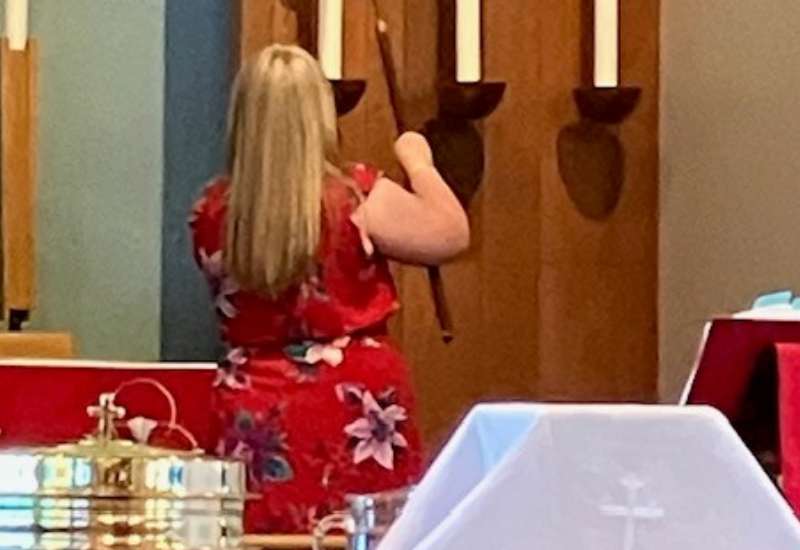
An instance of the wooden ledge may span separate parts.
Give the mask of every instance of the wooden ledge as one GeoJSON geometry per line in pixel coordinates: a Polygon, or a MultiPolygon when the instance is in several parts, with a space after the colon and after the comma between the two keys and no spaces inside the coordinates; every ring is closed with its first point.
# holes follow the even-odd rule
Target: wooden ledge
{"type": "Polygon", "coordinates": [[[33,358],[56,359],[70,359],[75,357],[75,348],[72,335],[68,333],[52,332],[0,332],[0,358],[33,358]]]}

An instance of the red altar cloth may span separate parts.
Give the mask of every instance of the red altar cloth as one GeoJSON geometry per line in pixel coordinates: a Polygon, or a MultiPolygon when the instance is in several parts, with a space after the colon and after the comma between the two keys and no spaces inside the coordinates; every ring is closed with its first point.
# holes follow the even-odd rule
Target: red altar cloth
{"type": "Polygon", "coordinates": [[[797,514],[800,515],[800,344],[777,344],[777,358],[779,373],[779,408],[780,440],[782,460],[783,490],[787,498],[797,514]]]}
{"type": "MultiPolygon", "coordinates": [[[[0,386],[3,390],[3,396],[0,400],[0,447],[24,445],[49,445],[78,439],[95,429],[96,421],[87,416],[86,407],[96,403],[101,393],[114,391],[125,382],[141,378],[157,380],[174,396],[177,406],[177,421],[193,434],[203,448],[210,447],[211,389],[215,375],[216,364],[146,363],[129,363],[88,361],[30,360],[0,360],[0,386]]],[[[168,402],[158,390],[149,385],[134,385],[126,388],[119,393],[117,402],[127,410],[126,419],[139,416],[168,421],[170,410],[168,402]]]]}
{"type": "Polygon", "coordinates": [[[773,351],[773,346],[778,343],[800,343],[800,322],[785,320],[766,320],[720,317],[707,324],[692,376],[683,399],[684,403],[708,405],[716,407],[733,422],[739,419],[743,406],[743,402],[760,358],[773,351]]]}
{"type": "Polygon", "coordinates": [[[783,492],[796,513],[800,516],[800,321],[787,320],[718,318],[707,324],[694,370],[683,399],[683,403],[712,405],[724,413],[735,427],[748,431],[739,433],[748,443],[776,435],[775,447],[779,454],[777,460],[780,470],[783,492]],[[773,407],[777,416],[771,416],[773,411],[758,411],[755,422],[744,417],[753,414],[753,406],[761,409],[773,407]],[[760,383],[760,388],[754,393],[752,387],[760,383]],[[758,399],[758,403],[747,403],[748,399],[758,399]]]}

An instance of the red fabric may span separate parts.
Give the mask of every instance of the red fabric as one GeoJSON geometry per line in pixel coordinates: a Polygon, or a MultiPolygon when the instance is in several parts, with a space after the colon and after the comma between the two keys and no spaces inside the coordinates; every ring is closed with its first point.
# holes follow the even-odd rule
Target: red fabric
{"type": "MultiPolygon", "coordinates": [[[[695,370],[695,377],[686,400],[690,404],[704,404],[716,407],[734,424],[740,420],[745,409],[745,399],[762,355],[774,349],[778,372],[778,413],[780,448],[779,460],[784,494],[796,513],[800,514],[800,323],[792,321],[779,321],[720,318],[713,321],[708,327],[695,370]]],[[[764,425],[763,430],[771,428],[764,425]]]]}
{"type": "MultiPolygon", "coordinates": [[[[214,370],[192,370],[118,369],[67,367],[48,367],[43,362],[42,366],[0,366],[0,385],[4,390],[4,396],[0,404],[0,442],[4,447],[13,446],[50,445],[78,439],[96,429],[96,421],[88,417],[86,408],[97,403],[100,393],[114,391],[124,382],[145,377],[160,381],[174,396],[178,407],[178,421],[194,435],[202,446],[207,447],[211,441],[210,424],[211,384],[215,375],[214,370]]],[[[169,405],[157,390],[147,386],[132,386],[120,392],[118,402],[127,409],[127,418],[141,416],[166,421],[169,417],[169,405]]],[[[179,439],[171,443],[184,446],[185,441],[179,439]]]]}
{"type": "Polygon", "coordinates": [[[784,494],[796,513],[800,516],[800,344],[778,344],[777,349],[779,376],[779,411],[781,458],[784,494]]]}
{"type": "Polygon", "coordinates": [[[795,322],[720,318],[712,321],[710,325],[695,367],[696,374],[688,396],[688,403],[714,406],[735,423],[739,418],[745,396],[760,354],[769,349],[777,342],[800,343],[800,323],[795,322]]]}
{"type": "MultiPolygon", "coordinates": [[[[262,495],[248,506],[245,523],[249,532],[307,532],[313,520],[343,506],[344,494],[371,492],[406,486],[416,481],[421,471],[420,441],[413,420],[414,400],[405,363],[386,336],[386,321],[399,305],[386,259],[366,255],[358,228],[349,220],[358,204],[358,195],[346,182],[330,179],[325,185],[321,241],[316,273],[274,300],[240,290],[234,279],[224,272],[222,254],[229,182],[222,177],[211,184],[196,205],[191,218],[196,258],[209,281],[224,337],[231,350],[222,363],[216,385],[218,453],[247,460],[251,490],[262,495]]],[[[377,170],[359,164],[348,173],[364,193],[369,193],[378,176],[377,170]]]]}

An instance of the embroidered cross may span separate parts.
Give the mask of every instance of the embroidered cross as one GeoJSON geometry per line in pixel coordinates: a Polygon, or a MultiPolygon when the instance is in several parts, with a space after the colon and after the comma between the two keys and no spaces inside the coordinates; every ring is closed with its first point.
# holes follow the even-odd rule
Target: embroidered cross
{"type": "Polygon", "coordinates": [[[621,485],[627,490],[627,501],[625,505],[600,505],[600,511],[605,516],[625,519],[623,550],[634,550],[636,546],[636,528],[637,522],[648,520],[652,521],[664,518],[664,510],[653,504],[643,506],[638,504],[639,496],[645,485],[636,475],[629,475],[620,480],[621,485]]]}

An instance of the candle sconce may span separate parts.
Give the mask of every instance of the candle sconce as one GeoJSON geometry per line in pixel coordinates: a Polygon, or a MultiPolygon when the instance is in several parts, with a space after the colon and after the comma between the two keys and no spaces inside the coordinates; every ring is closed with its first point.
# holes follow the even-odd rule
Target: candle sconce
{"type": "MultiPolygon", "coordinates": [[[[424,131],[431,143],[437,166],[465,207],[468,207],[483,178],[485,148],[482,134],[473,122],[489,117],[497,108],[505,95],[506,83],[499,81],[459,82],[455,80],[458,53],[456,35],[456,0],[438,0],[438,28],[440,40],[438,51],[438,117],[425,124],[424,131]]],[[[485,33],[480,30],[481,42],[485,33]]],[[[485,49],[481,43],[481,53],[485,49]]],[[[482,17],[479,25],[483,25],[482,17]]]]}
{"type": "Polygon", "coordinates": [[[584,119],[570,124],[560,130],[557,139],[557,152],[558,168],[568,196],[580,214],[589,219],[601,221],[609,217],[615,210],[621,198],[624,180],[624,151],[619,137],[605,125],[591,120],[584,119]]]}
{"type": "Polygon", "coordinates": [[[449,82],[438,85],[439,111],[440,116],[472,120],[477,120],[487,117],[495,111],[503,97],[506,87],[505,82],[491,82],[463,83],[449,82]]]}
{"type": "Polygon", "coordinates": [[[641,90],[637,88],[579,88],[574,91],[574,97],[581,119],[559,130],[557,141],[557,157],[559,171],[568,195],[576,208],[584,217],[598,221],[608,218],[615,210],[622,196],[625,171],[625,154],[623,145],[615,128],[633,112],[641,94],[641,90]]]}
{"type": "MultiPolygon", "coordinates": [[[[281,0],[286,7],[295,13],[297,21],[298,44],[313,55],[317,55],[319,42],[319,0],[281,0]]],[[[358,105],[366,90],[366,81],[362,79],[329,79],[333,91],[337,114],[343,116],[351,112],[358,105]]]]}
{"type": "MultiPolygon", "coordinates": [[[[568,195],[576,208],[585,218],[601,221],[612,215],[620,201],[623,192],[625,155],[623,145],[615,128],[631,115],[640,101],[642,88],[613,86],[605,87],[594,85],[595,75],[595,25],[594,0],[583,0],[581,50],[581,66],[582,82],[589,83],[573,90],[573,98],[581,119],[560,129],[557,140],[558,167],[568,195]]],[[[612,81],[619,81],[618,75],[612,81]]]]}
{"type": "Polygon", "coordinates": [[[451,81],[442,83],[437,87],[438,99],[438,116],[425,124],[423,130],[431,145],[436,165],[464,207],[468,208],[483,179],[485,162],[485,149],[483,137],[474,122],[487,117],[495,111],[502,99],[507,85],[502,82],[457,83],[451,81]]]}
{"type": "Polygon", "coordinates": [[[582,118],[596,122],[613,125],[622,123],[635,109],[641,97],[641,89],[637,87],[616,87],[610,88],[583,87],[573,90],[573,97],[582,118]]]}
{"type": "Polygon", "coordinates": [[[350,112],[358,105],[366,90],[366,81],[358,79],[346,79],[344,80],[329,80],[333,89],[337,113],[340,116],[344,116],[350,112]]]}

